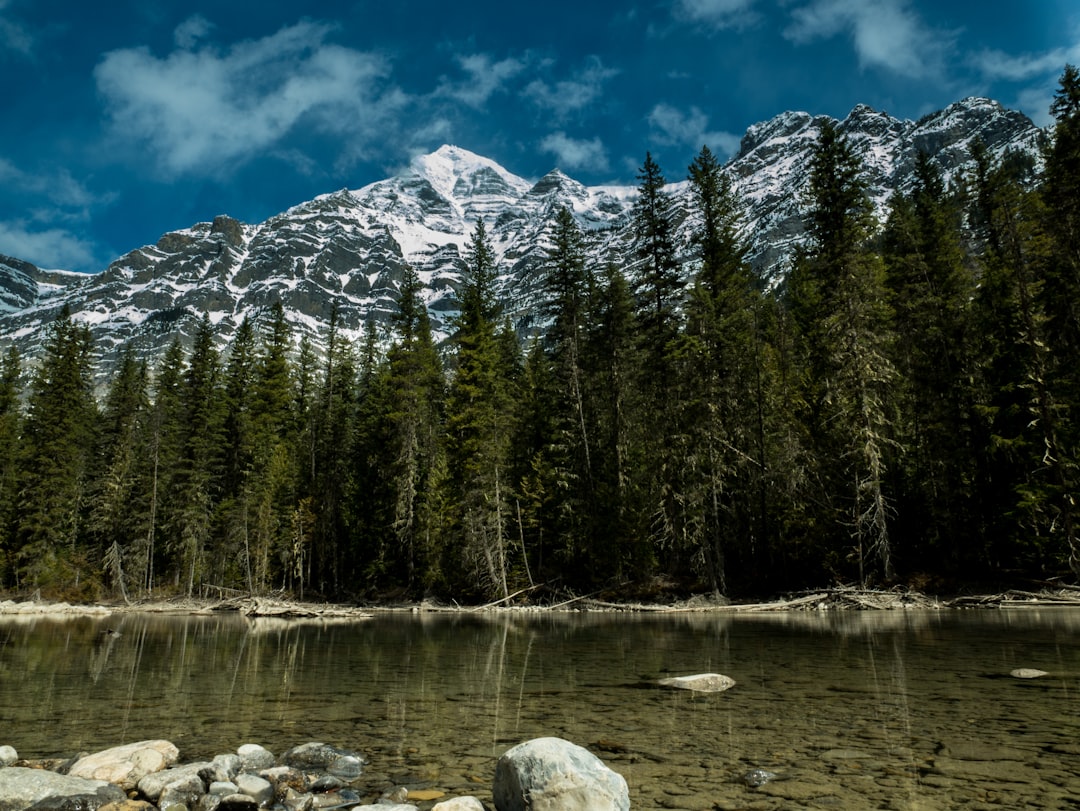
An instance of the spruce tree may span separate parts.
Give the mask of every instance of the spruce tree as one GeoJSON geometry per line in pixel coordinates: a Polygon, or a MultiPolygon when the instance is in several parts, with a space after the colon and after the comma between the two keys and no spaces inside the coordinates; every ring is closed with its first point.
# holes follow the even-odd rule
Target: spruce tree
{"type": "Polygon", "coordinates": [[[17,581],[21,586],[56,587],[79,582],[88,587],[97,581],[95,574],[101,562],[87,559],[85,543],[86,496],[95,437],[96,408],[92,388],[91,337],[86,326],[74,322],[66,306],[48,329],[43,357],[31,381],[19,463],[19,522],[17,532],[17,581]]]}
{"type": "Polygon", "coordinates": [[[755,321],[760,297],[745,256],[746,249],[737,236],[738,205],[728,178],[710,150],[705,146],[689,168],[693,223],[692,239],[700,265],[687,304],[687,329],[678,347],[679,377],[685,390],[677,420],[677,455],[674,468],[680,476],[665,513],[672,533],[715,593],[725,592],[728,557],[752,549],[755,534],[763,531],[756,498],[763,468],[759,412],[762,353],[755,321]]]}
{"type": "Polygon", "coordinates": [[[449,392],[447,426],[447,450],[453,545],[448,551],[458,570],[467,572],[473,581],[460,584],[486,597],[506,597],[509,593],[510,552],[508,545],[511,485],[507,475],[511,430],[506,370],[496,333],[497,305],[494,288],[496,276],[495,254],[489,242],[483,220],[478,221],[467,251],[468,272],[460,298],[460,313],[455,322],[456,366],[449,392]]]}
{"type": "Polygon", "coordinates": [[[21,415],[19,406],[21,362],[17,348],[13,343],[0,360],[0,585],[12,585],[12,550],[17,522],[18,484],[18,469],[21,415]]]}
{"type": "Polygon", "coordinates": [[[971,302],[975,294],[975,281],[960,242],[960,210],[946,195],[939,168],[923,152],[917,157],[915,186],[910,194],[894,196],[882,240],[895,339],[892,352],[899,378],[896,392],[901,414],[897,433],[906,451],[892,478],[897,482],[897,523],[914,546],[955,566],[970,558],[973,547],[979,543],[973,476],[978,464],[975,454],[971,302]]]}
{"type": "Polygon", "coordinates": [[[138,360],[131,345],[126,345],[106,397],[101,419],[95,458],[95,471],[90,497],[89,528],[98,552],[105,562],[105,571],[112,589],[127,601],[129,583],[139,590],[141,576],[146,566],[141,541],[147,530],[145,492],[140,488],[139,459],[146,451],[146,427],[150,410],[146,362],[138,360]]]}
{"type": "Polygon", "coordinates": [[[799,333],[804,355],[802,394],[804,425],[812,452],[810,481],[817,484],[806,500],[826,507],[818,517],[824,547],[819,553],[839,574],[845,559],[852,558],[860,582],[868,582],[875,561],[878,573],[888,580],[894,576],[894,551],[889,532],[890,503],[886,493],[886,472],[893,445],[892,389],[896,373],[889,359],[888,311],[881,260],[866,246],[875,226],[860,161],[850,144],[833,124],[824,124],[811,159],[807,224],[810,247],[797,261],[789,280],[788,299],[799,333]]]}

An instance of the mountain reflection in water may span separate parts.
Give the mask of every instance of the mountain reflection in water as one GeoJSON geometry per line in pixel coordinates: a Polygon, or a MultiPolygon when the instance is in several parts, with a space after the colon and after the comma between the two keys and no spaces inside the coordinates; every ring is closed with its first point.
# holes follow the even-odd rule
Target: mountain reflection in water
{"type": "Polygon", "coordinates": [[[354,622],[312,623],[224,615],[184,617],[138,614],[68,618],[0,616],[0,744],[11,744],[25,758],[68,755],[147,738],[168,738],[178,745],[183,760],[199,760],[252,741],[278,752],[314,739],[362,751],[372,760],[358,786],[376,793],[396,783],[489,799],[495,760],[506,748],[529,738],[554,734],[588,747],[629,780],[632,808],[744,808],[952,808],[983,802],[1020,808],[1035,794],[1046,808],[1062,807],[1080,793],[1080,648],[1080,610],[1062,608],[973,611],[795,612],[763,615],[487,614],[388,614],[354,622]],[[723,694],[699,695],[656,687],[657,678],[708,672],[727,673],[738,685],[723,694]],[[756,787],[741,778],[756,767],[776,773],[777,779],[756,787]],[[1050,675],[1030,681],[1008,677],[1018,667],[1042,668],[1050,675]]]}

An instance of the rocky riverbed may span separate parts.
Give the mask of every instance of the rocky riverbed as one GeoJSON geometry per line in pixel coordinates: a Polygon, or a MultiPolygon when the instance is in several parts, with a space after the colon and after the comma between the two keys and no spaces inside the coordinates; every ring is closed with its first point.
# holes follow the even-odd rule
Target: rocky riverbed
{"type": "MultiPolygon", "coordinates": [[[[9,746],[0,746],[0,811],[229,811],[326,811],[372,805],[383,811],[485,811],[486,807],[475,795],[449,796],[437,788],[374,785],[363,779],[367,759],[360,753],[317,742],[294,747],[278,757],[259,744],[248,744],[209,760],[181,764],[178,747],[166,740],[147,740],[68,759],[25,761],[9,746]]],[[[629,811],[627,782],[586,749],[557,738],[541,738],[512,747],[497,760],[492,788],[496,811],[522,811],[532,807],[579,808],[594,811],[629,811]]]]}

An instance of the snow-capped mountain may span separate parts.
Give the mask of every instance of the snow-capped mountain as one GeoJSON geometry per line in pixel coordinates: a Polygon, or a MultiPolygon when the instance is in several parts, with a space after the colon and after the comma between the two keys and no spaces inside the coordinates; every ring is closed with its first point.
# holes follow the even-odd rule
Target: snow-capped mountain
{"type": "MultiPolygon", "coordinates": [[[[415,268],[426,288],[426,300],[437,334],[446,336],[465,265],[466,247],[478,219],[483,217],[500,265],[500,291],[508,315],[524,333],[534,328],[547,231],[558,207],[569,207],[586,233],[594,268],[613,262],[633,266],[632,210],[635,186],[587,187],[555,169],[535,182],[519,177],[490,160],[454,146],[443,146],[432,154],[417,157],[403,174],[356,190],[342,190],[302,203],[260,224],[246,225],[224,215],[162,236],[157,243],[130,251],[96,275],[41,270],[19,260],[0,257],[0,347],[14,340],[31,359],[40,347],[42,332],[64,305],[93,331],[104,376],[125,342],[152,358],[177,335],[189,336],[204,312],[210,315],[224,344],[240,321],[280,300],[299,334],[321,335],[336,304],[343,329],[357,338],[369,316],[385,321],[394,308],[406,264],[415,268]]],[[[916,155],[922,149],[935,158],[950,180],[971,168],[971,143],[980,138],[995,156],[1013,148],[1038,156],[1045,133],[1024,116],[989,100],[972,98],[911,123],[859,105],[839,125],[857,149],[865,165],[871,194],[883,219],[890,194],[911,185],[916,155]]],[[[745,207],[744,231],[755,268],[768,280],[782,273],[801,238],[808,159],[825,117],[791,111],[750,127],[726,168],[745,207]]],[[[692,254],[685,238],[688,184],[676,181],[667,188],[675,199],[687,275],[693,272],[692,254]]],[[[669,181],[682,177],[683,167],[665,167],[669,181]]]]}

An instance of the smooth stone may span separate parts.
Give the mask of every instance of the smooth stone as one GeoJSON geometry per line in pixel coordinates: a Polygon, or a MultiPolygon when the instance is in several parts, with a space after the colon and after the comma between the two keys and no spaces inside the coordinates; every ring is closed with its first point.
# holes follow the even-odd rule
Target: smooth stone
{"type": "Polygon", "coordinates": [[[480,800],[472,796],[464,796],[450,799],[438,803],[431,808],[431,811],[486,811],[480,800]]]}
{"type": "Polygon", "coordinates": [[[659,680],[659,685],[698,692],[712,693],[725,691],[735,686],[736,681],[726,675],[709,673],[688,676],[667,678],[659,680]]]}
{"type": "Polygon", "coordinates": [[[94,780],[64,775],[38,769],[11,766],[0,769],[0,811],[24,811],[32,806],[46,808],[66,807],[83,811],[96,811],[106,804],[126,801],[126,795],[120,787],[101,780],[94,780]]]}
{"type": "Polygon", "coordinates": [[[171,805],[182,805],[190,809],[194,807],[202,796],[206,794],[206,787],[202,780],[197,773],[190,773],[166,784],[159,796],[158,801],[159,808],[164,809],[171,805]]]}
{"type": "Polygon", "coordinates": [[[13,765],[19,758],[16,750],[12,747],[8,745],[0,746],[0,767],[7,767],[13,765]]]}
{"type": "Polygon", "coordinates": [[[223,796],[239,793],[239,787],[234,783],[230,781],[215,781],[210,783],[207,790],[208,794],[223,796]]]}
{"type": "Polygon", "coordinates": [[[1021,679],[1031,679],[1038,678],[1049,675],[1048,672],[1042,670],[1031,668],[1018,668],[1010,671],[1010,676],[1021,679]]]}
{"type": "Polygon", "coordinates": [[[312,792],[327,792],[334,791],[341,788],[345,785],[341,779],[331,775],[322,775],[313,782],[309,787],[312,792]]]}
{"type": "Polygon", "coordinates": [[[181,781],[193,776],[201,782],[200,772],[208,766],[209,762],[198,762],[174,767],[147,775],[138,782],[138,791],[152,802],[157,803],[162,793],[170,783],[181,781]]]}
{"type": "Polygon", "coordinates": [[[257,775],[243,773],[236,776],[235,782],[239,793],[252,797],[259,805],[269,804],[274,799],[274,790],[271,782],[257,775]]]}
{"type": "Polygon", "coordinates": [[[292,788],[287,788],[282,799],[282,805],[289,811],[310,811],[314,806],[315,797],[311,793],[299,792],[292,788]]]}
{"type": "Polygon", "coordinates": [[[347,781],[352,781],[361,776],[363,766],[367,763],[367,759],[358,753],[345,750],[319,742],[312,742],[295,747],[286,752],[282,759],[285,764],[299,769],[323,771],[347,781]]]}
{"type": "Polygon", "coordinates": [[[256,811],[261,804],[249,795],[244,793],[238,793],[222,797],[218,807],[218,811],[256,811]]]}
{"type": "Polygon", "coordinates": [[[222,754],[214,757],[210,763],[208,769],[208,773],[212,773],[218,780],[231,781],[236,775],[240,773],[242,766],[241,758],[235,754],[222,754]]]}
{"type": "Polygon", "coordinates": [[[267,749],[257,744],[244,744],[237,749],[237,754],[240,758],[242,770],[254,772],[274,766],[276,762],[275,756],[267,749]]]}
{"type": "Polygon", "coordinates": [[[383,804],[383,802],[397,804],[403,803],[409,798],[409,792],[406,786],[398,786],[383,792],[378,801],[383,804]]]}
{"type": "Polygon", "coordinates": [[[71,776],[105,781],[118,785],[126,791],[133,790],[141,779],[147,775],[167,768],[175,764],[179,758],[179,751],[175,745],[166,740],[148,740],[111,748],[81,758],[72,765],[68,772],[71,776]]]}
{"type": "Polygon", "coordinates": [[[497,761],[493,786],[493,796],[497,811],[629,811],[629,798],[626,780],[608,767],[596,756],[582,747],[560,738],[548,737],[527,741],[508,750],[497,761]]]}

